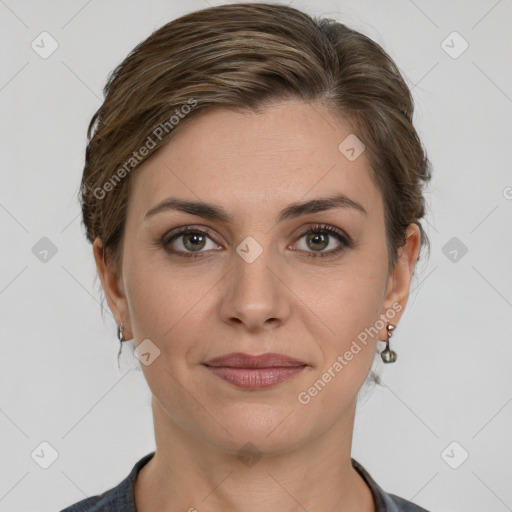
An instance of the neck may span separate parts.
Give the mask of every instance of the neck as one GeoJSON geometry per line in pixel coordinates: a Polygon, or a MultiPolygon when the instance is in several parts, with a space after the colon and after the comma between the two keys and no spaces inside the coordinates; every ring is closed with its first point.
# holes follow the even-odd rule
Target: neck
{"type": "Polygon", "coordinates": [[[344,419],[336,423],[322,436],[283,453],[263,453],[258,449],[251,453],[249,446],[244,454],[227,452],[200,440],[170,418],[161,407],[158,401],[152,398],[155,429],[156,450],[154,456],[140,471],[135,484],[135,499],[137,512],[175,512],[179,511],[215,512],[223,510],[253,512],[264,510],[286,512],[313,510],[317,512],[375,512],[375,506],[370,490],[358,472],[352,467],[350,452],[355,411],[355,402],[344,419]]]}

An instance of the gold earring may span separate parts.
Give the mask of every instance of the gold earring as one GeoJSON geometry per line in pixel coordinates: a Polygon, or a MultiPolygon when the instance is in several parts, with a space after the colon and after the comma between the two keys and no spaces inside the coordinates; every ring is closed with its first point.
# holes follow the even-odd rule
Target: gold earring
{"type": "Polygon", "coordinates": [[[389,340],[396,326],[392,324],[388,324],[386,327],[387,333],[387,340],[382,340],[386,342],[386,348],[380,353],[384,363],[394,363],[397,359],[397,355],[395,351],[389,349],[389,340]]]}

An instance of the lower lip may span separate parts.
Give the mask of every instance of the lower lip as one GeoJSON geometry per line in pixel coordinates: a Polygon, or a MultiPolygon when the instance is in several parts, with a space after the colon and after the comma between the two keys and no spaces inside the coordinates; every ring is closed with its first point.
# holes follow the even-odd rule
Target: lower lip
{"type": "Polygon", "coordinates": [[[240,388],[251,390],[258,390],[274,386],[291,378],[304,370],[305,366],[281,367],[258,368],[253,369],[229,367],[216,367],[206,366],[210,371],[220,378],[240,388]]]}

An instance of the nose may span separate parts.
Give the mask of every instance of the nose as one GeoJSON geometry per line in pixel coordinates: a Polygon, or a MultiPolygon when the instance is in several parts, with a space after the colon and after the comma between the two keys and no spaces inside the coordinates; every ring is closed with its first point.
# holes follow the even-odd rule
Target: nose
{"type": "Polygon", "coordinates": [[[226,275],[221,302],[220,313],[223,321],[232,324],[242,324],[246,330],[252,332],[277,327],[283,324],[289,316],[291,308],[289,300],[290,293],[279,270],[277,262],[270,257],[270,250],[265,250],[253,261],[245,259],[238,254],[233,255],[233,269],[226,275]]]}

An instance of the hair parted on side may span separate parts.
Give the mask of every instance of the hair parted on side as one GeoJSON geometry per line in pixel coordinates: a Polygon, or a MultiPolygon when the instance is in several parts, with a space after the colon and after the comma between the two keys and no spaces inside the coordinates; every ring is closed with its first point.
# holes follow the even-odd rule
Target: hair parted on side
{"type": "Polygon", "coordinates": [[[365,153],[371,165],[372,178],[383,195],[389,272],[395,267],[398,249],[405,243],[405,230],[411,222],[419,225],[423,245],[428,245],[428,239],[419,221],[425,214],[424,186],[431,178],[430,163],[413,124],[413,100],[409,89],[395,64],[381,46],[366,36],[333,19],[315,17],[289,6],[267,3],[237,3],[208,8],[187,14],[164,25],[135,47],[119,66],[112,71],[104,88],[104,101],[90,122],[80,197],[83,223],[89,242],[100,236],[113,268],[120,272],[122,260],[122,245],[132,172],[165,144],[192,119],[209,107],[220,107],[243,111],[256,111],[268,104],[294,99],[324,104],[331,113],[347,123],[365,146],[365,153]]]}

